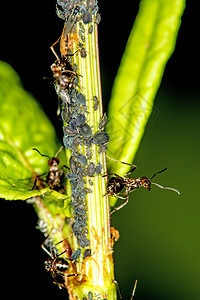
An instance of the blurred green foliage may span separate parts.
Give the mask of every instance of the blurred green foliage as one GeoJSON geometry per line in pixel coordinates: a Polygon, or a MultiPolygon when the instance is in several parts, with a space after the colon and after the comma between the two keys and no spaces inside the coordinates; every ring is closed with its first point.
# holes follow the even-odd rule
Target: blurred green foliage
{"type": "MultiPolygon", "coordinates": [[[[113,86],[108,114],[109,118],[109,122],[108,131],[110,135],[110,141],[108,151],[108,155],[121,161],[128,162],[132,162],[136,154],[148,120],[153,108],[154,99],[160,84],[165,67],[167,62],[174,50],[183,12],[185,7],[185,0],[144,0],[140,2],[139,11],[129,37],[113,86]]],[[[131,167],[108,160],[108,164],[111,168],[112,172],[122,175],[131,167]]]]}
{"type": "MultiPolygon", "coordinates": [[[[200,226],[200,208],[198,179],[200,166],[199,153],[200,147],[199,134],[200,124],[199,113],[200,107],[198,101],[200,93],[190,92],[186,93],[161,86],[156,102],[140,147],[135,159],[138,169],[132,174],[133,178],[145,175],[150,177],[155,172],[167,166],[167,171],[157,176],[154,181],[165,186],[171,186],[180,190],[180,196],[170,191],[162,190],[154,186],[150,192],[141,189],[132,193],[128,205],[112,215],[112,223],[120,232],[121,237],[115,246],[115,268],[116,278],[119,282],[125,299],[129,299],[134,284],[134,280],[139,279],[134,300],[178,300],[196,300],[200,299],[200,240],[199,236],[200,226]]],[[[121,203],[119,199],[117,205],[121,203]]]]}

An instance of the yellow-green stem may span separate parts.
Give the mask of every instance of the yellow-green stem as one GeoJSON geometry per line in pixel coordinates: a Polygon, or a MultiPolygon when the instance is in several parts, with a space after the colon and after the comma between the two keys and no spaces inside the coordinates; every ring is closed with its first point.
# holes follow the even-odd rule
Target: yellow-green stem
{"type": "MultiPolygon", "coordinates": [[[[87,181],[91,178],[84,178],[86,181],[86,187],[91,189],[92,193],[87,193],[88,236],[90,243],[90,247],[92,250],[92,256],[89,258],[84,260],[83,266],[78,266],[77,269],[84,275],[85,282],[78,286],[74,286],[74,294],[80,299],[87,296],[89,291],[102,299],[107,298],[110,300],[116,300],[116,287],[114,283],[114,270],[112,254],[113,250],[112,248],[113,244],[110,234],[110,225],[109,202],[108,196],[103,196],[106,192],[106,177],[100,176],[92,177],[93,184],[92,188],[87,181]]],[[[92,24],[94,29],[92,33],[88,33],[88,29],[91,24],[84,25],[82,21],[77,24],[76,32],[79,32],[79,27],[81,22],[85,29],[85,38],[84,47],[86,51],[86,57],[82,58],[80,51],[73,58],[73,63],[76,63],[78,68],[80,92],[85,95],[87,102],[87,122],[92,129],[93,134],[98,133],[98,126],[103,114],[101,87],[99,62],[98,43],[98,37],[97,26],[94,21],[94,15],[92,24]],[[99,99],[99,110],[94,110],[94,95],[99,99]]],[[[105,154],[98,152],[99,148],[97,145],[92,144],[91,148],[92,152],[92,158],[90,161],[96,165],[101,162],[103,169],[102,174],[107,172],[105,154]]],[[[79,146],[79,152],[86,156],[86,146],[79,146]]],[[[74,41],[73,46],[74,53],[78,48],[78,43],[74,41]]],[[[73,237],[74,245],[77,245],[76,237],[73,237]]],[[[74,299],[72,295],[70,299],[74,299]]]]}

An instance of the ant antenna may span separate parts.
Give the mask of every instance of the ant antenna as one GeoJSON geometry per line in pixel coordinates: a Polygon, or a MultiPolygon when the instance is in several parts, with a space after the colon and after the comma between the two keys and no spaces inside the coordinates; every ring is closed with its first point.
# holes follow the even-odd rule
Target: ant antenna
{"type": "Polygon", "coordinates": [[[161,173],[167,170],[167,168],[164,168],[164,169],[160,171],[155,173],[150,179],[150,180],[154,178],[157,174],[161,173]]]}
{"type": "Polygon", "coordinates": [[[158,186],[160,188],[174,191],[175,192],[179,195],[180,195],[180,193],[177,189],[169,187],[164,187],[156,183],[152,183],[151,181],[151,184],[158,186]]]}
{"type": "MultiPolygon", "coordinates": [[[[180,195],[180,192],[176,189],[174,188],[161,186],[160,184],[154,183],[151,182],[151,184],[155,185],[160,188],[174,191],[175,192],[179,195],[180,195]]],[[[150,179],[150,180],[156,176],[158,174],[163,172],[167,170],[167,168],[164,168],[164,169],[154,174],[150,179]]]]}
{"type": "Polygon", "coordinates": [[[130,300],[132,300],[134,296],[137,285],[137,281],[136,279],[134,286],[132,294],[130,300]]]}
{"type": "Polygon", "coordinates": [[[34,150],[38,152],[41,156],[46,157],[50,159],[50,156],[43,154],[41,154],[41,153],[38,149],[34,148],[31,149],[34,150]]]}
{"type": "Polygon", "coordinates": [[[63,150],[64,146],[61,146],[58,150],[55,155],[55,158],[59,155],[62,150],[63,150]]]}

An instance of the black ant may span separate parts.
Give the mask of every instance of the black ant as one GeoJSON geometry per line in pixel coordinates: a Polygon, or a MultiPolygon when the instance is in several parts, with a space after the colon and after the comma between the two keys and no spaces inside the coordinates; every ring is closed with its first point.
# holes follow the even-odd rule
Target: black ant
{"type": "MultiPolygon", "coordinates": [[[[41,156],[49,158],[48,163],[49,167],[49,171],[46,177],[45,183],[46,181],[46,183],[50,188],[51,189],[55,190],[61,193],[65,193],[65,189],[63,184],[62,186],[62,183],[64,179],[64,174],[63,167],[64,167],[68,169],[70,168],[65,165],[63,165],[63,166],[60,170],[59,167],[58,168],[60,161],[57,157],[60,152],[62,151],[63,147],[63,145],[58,151],[55,156],[56,157],[51,157],[47,155],[41,154],[39,150],[35,148],[31,149],[37,151],[41,156]]],[[[36,185],[38,177],[40,176],[38,176],[35,181],[32,189],[34,189],[36,185]]],[[[42,180],[40,179],[40,181],[44,181],[42,180]]]]}
{"type": "Polygon", "coordinates": [[[54,281],[59,287],[60,288],[65,287],[64,284],[59,282],[60,281],[60,277],[62,278],[66,276],[67,277],[83,275],[84,274],[75,274],[77,273],[67,275],[66,273],[68,270],[70,266],[68,261],[70,261],[75,262],[71,259],[69,258],[59,257],[68,251],[68,249],[64,251],[59,254],[56,254],[55,247],[58,244],[64,241],[65,240],[63,240],[51,246],[49,251],[44,245],[45,242],[41,245],[42,249],[51,257],[45,261],[44,264],[46,271],[51,273],[52,278],[53,276],[54,281]]]}
{"type": "MultiPolygon", "coordinates": [[[[167,168],[155,173],[150,179],[145,176],[138,178],[135,179],[131,178],[127,178],[127,176],[131,174],[137,167],[135,165],[123,162],[121,162],[121,163],[132,166],[133,167],[131,170],[124,174],[123,178],[117,174],[113,173],[103,175],[103,177],[107,176],[108,175],[113,175],[116,177],[111,177],[108,182],[107,189],[107,193],[103,196],[108,195],[113,196],[126,201],[118,207],[115,207],[111,214],[116,211],[124,207],[128,202],[130,192],[131,192],[143,186],[145,188],[150,191],[151,189],[151,184],[158,186],[159,188],[171,190],[176,192],[179,194],[181,193],[177,190],[173,188],[169,187],[164,187],[156,183],[151,182],[152,179],[158,174],[163,172],[167,170],[167,168]],[[120,196],[118,195],[124,188],[125,190],[125,197],[120,196]]],[[[113,159],[112,159],[108,157],[109,159],[120,162],[120,161],[113,159]]]]}

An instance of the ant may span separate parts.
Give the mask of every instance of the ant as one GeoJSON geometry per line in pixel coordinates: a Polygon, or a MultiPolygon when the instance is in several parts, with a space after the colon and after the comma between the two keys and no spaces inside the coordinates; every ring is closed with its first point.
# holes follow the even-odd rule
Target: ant
{"type": "MultiPolygon", "coordinates": [[[[164,187],[156,183],[151,182],[151,181],[156,175],[161,173],[167,170],[167,168],[161,169],[163,170],[156,172],[150,179],[145,176],[138,178],[135,179],[127,177],[128,176],[137,168],[135,165],[123,162],[121,162],[121,163],[132,166],[133,167],[131,170],[124,174],[123,178],[117,174],[113,173],[103,175],[103,177],[107,176],[108,175],[113,175],[116,177],[111,177],[108,182],[107,189],[107,193],[103,196],[108,195],[113,196],[126,201],[118,207],[115,207],[111,214],[116,211],[122,208],[128,203],[129,197],[130,192],[131,192],[143,186],[145,188],[150,191],[151,189],[151,184],[158,186],[160,188],[174,191],[179,194],[181,193],[177,190],[173,188],[169,187],[164,187]],[[125,197],[120,196],[118,195],[124,188],[125,190],[125,197]]],[[[120,162],[120,161],[111,158],[107,156],[109,159],[120,162]]]]}
{"type": "Polygon", "coordinates": [[[52,278],[53,276],[54,282],[59,286],[60,290],[62,287],[65,287],[63,283],[58,282],[59,275],[62,278],[66,276],[67,277],[83,275],[84,274],[75,274],[77,273],[66,275],[68,274],[65,274],[68,270],[70,266],[68,261],[74,261],[73,259],[60,257],[62,255],[69,250],[70,249],[68,249],[64,251],[59,254],[56,254],[55,247],[58,244],[64,241],[65,240],[63,240],[53,245],[51,245],[50,250],[50,251],[44,246],[45,242],[41,245],[42,249],[51,257],[45,261],[44,264],[46,271],[51,273],[52,278]]]}
{"type": "MultiPolygon", "coordinates": [[[[64,174],[63,167],[64,167],[68,169],[70,168],[65,165],[63,165],[63,166],[60,170],[59,167],[58,168],[60,161],[57,157],[60,152],[62,151],[63,147],[63,145],[57,152],[54,157],[51,158],[50,156],[42,154],[41,153],[38,149],[34,148],[31,150],[34,150],[38,152],[41,156],[49,158],[48,163],[49,167],[49,171],[46,177],[46,179],[45,181],[50,188],[51,189],[55,190],[61,193],[64,193],[65,191],[64,185],[61,184],[64,179],[64,174]]],[[[35,186],[38,178],[35,179],[34,185],[32,189],[34,189],[35,186]]]]}
{"type": "Polygon", "coordinates": [[[54,46],[55,42],[50,48],[53,53],[57,59],[56,62],[51,65],[51,71],[52,69],[54,80],[55,78],[55,83],[60,89],[64,90],[72,88],[74,86],[73,83],[74,79],[76,79],[78,75],[77,74],[74,70],[70,62],[67,60],[67,56],[68,56],[75,55],[73,54],[67,54],[66,58],[64,55],[61,60],[60,58],[57,54],[53,46],[54,46]]]}

